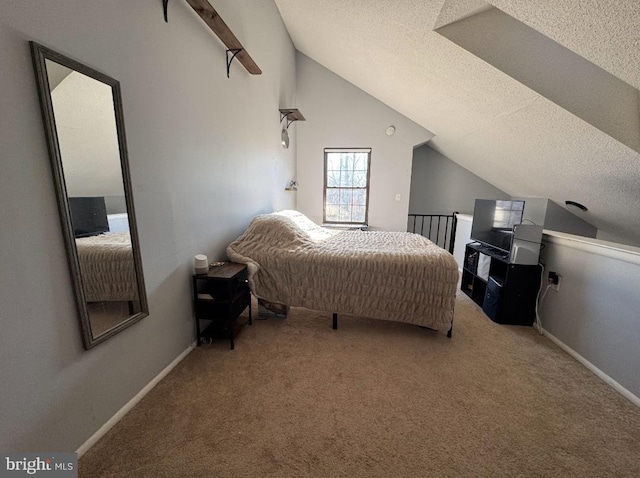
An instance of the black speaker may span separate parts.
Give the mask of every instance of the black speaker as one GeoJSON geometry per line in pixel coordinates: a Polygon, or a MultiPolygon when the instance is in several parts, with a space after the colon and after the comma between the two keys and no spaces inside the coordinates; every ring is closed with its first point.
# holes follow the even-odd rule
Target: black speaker
{"type": "Polygon", "coordinates": [[[489,277],[487,284],[486,291],[482,307],[485,314],[495,322],[498,322],[498,317],[500,310],[502,296],[503,282],[494,277],[489,277]]]}

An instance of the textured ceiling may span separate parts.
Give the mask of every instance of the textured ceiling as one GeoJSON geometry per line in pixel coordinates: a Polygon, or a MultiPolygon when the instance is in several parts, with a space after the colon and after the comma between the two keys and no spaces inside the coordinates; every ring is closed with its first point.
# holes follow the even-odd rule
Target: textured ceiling
{"type": "Polygon", "coordinates": [[[454,161],[514,196],[547,197],[562,205],[567,198],[585,204],[590,211],[580,216],[600,229],[600,238],[640,246],[640,153],[544,96],[439,34],[436,29],[495,7],[625,82],[640,90],[640,1],[633,0],[474,0],[275,0],[296,48],[311,58],[437,135],[430,144],[454,161]]]}

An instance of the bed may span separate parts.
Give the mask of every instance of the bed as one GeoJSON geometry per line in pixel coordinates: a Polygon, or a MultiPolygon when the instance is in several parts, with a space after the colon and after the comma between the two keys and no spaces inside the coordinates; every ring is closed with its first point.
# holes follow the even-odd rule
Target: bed
{"type": "Polygon", "coordinates": [[[297,211],[282,211],[255,217],[241,236],[228,246],[227,255],[231,261],[247,264],[250,289],[257,297],[274,302],[334,313],[334,328],[337,328],[337,314],[347,314],[414,324],[446,332],[451,337],[458,272],[457,264],[451,254],[420,235],[401,232],[361,231],[334,231],[322,228],[297,211]]]}
{"type": "Polygon", "coordinates": [[[133,301],[138,300],[138,288],[130,235],[128,231],[95,235],[90,237],[76,238],[76,244],[86,302],[115,301],[133,301]]]}

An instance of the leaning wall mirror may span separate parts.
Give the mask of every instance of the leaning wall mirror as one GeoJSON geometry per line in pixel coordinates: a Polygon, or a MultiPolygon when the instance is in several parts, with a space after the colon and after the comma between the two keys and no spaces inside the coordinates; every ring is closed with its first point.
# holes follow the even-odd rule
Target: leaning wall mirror
{"type": "Polygon", "coordinates": [[[85,348],[90,348],[119,332],[148,315],[148,309],[142,269],[129,170],[119,82],[97,71],[36,43],[30,42],[45,129],[71,276],[74,287],[85,348]]]}

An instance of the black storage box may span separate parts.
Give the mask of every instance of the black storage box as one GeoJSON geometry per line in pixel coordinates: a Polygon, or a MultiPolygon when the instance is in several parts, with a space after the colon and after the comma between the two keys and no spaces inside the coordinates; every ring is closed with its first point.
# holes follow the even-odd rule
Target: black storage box
{"type": "Polygon", "coordinates": [[[495,322],[497,322],[500,309],[502,295],[503,283],[500,279],[491,276],[488,281],[482,308],[485,314],[495,322]]]}

